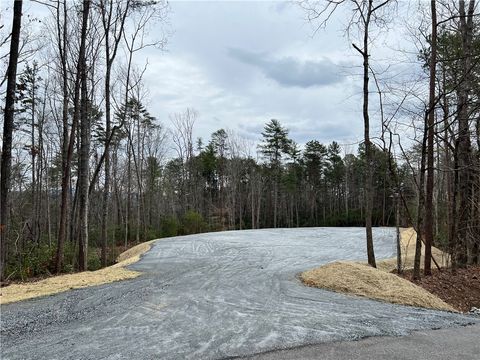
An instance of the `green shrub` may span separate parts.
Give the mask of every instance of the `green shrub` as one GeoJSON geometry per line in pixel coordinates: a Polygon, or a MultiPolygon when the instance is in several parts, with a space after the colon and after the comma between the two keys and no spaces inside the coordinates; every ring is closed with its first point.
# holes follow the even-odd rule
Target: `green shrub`
{"type": "Polygon", "coordinates": [[[145,237],[144,241],[149,241],[161,237],[161,232],[155,228],[149,227],[146,230],[145,237]]]}
{"type": "Polygon", "coordinates": [[[177,236],[179,233],[179,223],[177,219],[173,217],[167,217],[162,220],[160,227],[160,233],[161,237],[170,237],[177,236]]]}
{"type": "Polygon", "coordinates": [[[47,244],[29,244],[23,251],[16,254],[11,254],[8,258],[8,262],[6,265],[6,277],[15,280],[24,280],[31,277],[36,277],[50,274],[53,270],[53,260],[55,256],[55,247],[51,247],[47,244]]]}
{"type": "Polygon", "coordinates": [[[183,231],[184,234],[194,234],[207,231],[208,225],[204,220],[201,214],[197,212],[192,210],[188,210],[183,217],[182,221],[183,231]]]}
{"type": "Polygon", "coordinates": [[[87,260],[87,268],[89,271],[93,271],[97,270],[101,268],[101,263],[99,253],[97,248],[90,248],[88,249],[87,260]]]}

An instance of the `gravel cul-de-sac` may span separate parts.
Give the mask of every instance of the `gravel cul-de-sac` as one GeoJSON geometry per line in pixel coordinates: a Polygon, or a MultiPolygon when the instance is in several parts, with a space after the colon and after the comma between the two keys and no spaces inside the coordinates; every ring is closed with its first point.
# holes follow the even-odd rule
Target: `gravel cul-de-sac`
{"type": "MultiPolygon", "coordinates": [[[[311,344],[384,335],[404,335],[416,330],[440,328],[470,324],[479,321],[476,317],[384,303],[303,286],[297,276],[301,271],[339,259],[365,259],[364,228],[300,228],[233,231],[201,234],[158,240],[141,260],[129,267],[144,273],[136,279],[66,292],[51,296],[1,306],[1,358],[7,359],[219,359],[311,344]]],[[[390,228],[374,228],[376,258],[392,257],[395,252],[395,230],[390,228]]]]}

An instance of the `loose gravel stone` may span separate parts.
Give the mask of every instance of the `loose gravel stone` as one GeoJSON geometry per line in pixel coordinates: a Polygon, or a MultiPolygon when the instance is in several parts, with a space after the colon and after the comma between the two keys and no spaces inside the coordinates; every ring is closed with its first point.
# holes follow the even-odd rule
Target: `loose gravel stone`
{"type": "MultiPolygon", "coordinates": [[[[465,325],[478,322],[476,317],[389,304],[303,286],[297,278],[298,273],[319,265],[341,259],[361,260],[365,258],[364,228],[302,228],[235,231],[193,235],[160,240],[138,263],[129,267],[145,273],[136,279],[77,290],[46,297],[1,306],[1,359],[219,359],[330,341],[351,340],[380,335],[404,335],[416,330],[465,325]]],[[[374,235],[377,258],[391,257],[395,250],[395,229],[375,228],[374,235]]]]}

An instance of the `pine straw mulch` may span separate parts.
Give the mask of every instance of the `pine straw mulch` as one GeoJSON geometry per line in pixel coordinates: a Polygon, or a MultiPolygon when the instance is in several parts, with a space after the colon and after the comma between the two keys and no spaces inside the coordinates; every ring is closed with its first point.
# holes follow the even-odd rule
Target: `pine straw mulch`
{"type": "Polygon", "coordinates": [[[455,311],[454,308],[433,294],[407,280],[400,277],[395,274],[383,271],[358,262],[344,262],[340,261],[331,263],[305,272],[300,275],[302,282],[308,286],[316,287],[331,290],[336,292],[345,293],[397,304],[451,311],[455,311]]]}
{"type": "MultiPolygon", "coordinates": [[[[442,310],[455,311],[460,308],[445,301],[434,292],[425,287],[402,278],[393,273],[396,268],[396,257],[377,262],[377,268],[373,268],[362,262],[346,261],[340,261],[324,265],[301,274],[300,278],[305,285],[369,298],[398,304],[442,310]]],[[[402,263],[406,273],[413,267],[415,250],[416,234],[413,228],[401,229],[402,263]]],[[[432,254],[441,267],[447,266],[449,262],[449,257],[439,249],[432,247],[432,254]]],[[[424,257],[423,253],[424,247],[422,247],[422,265],[424,257]]]]}
{"type": "Polygon", "coordinates": [[[435,295],[459,311],[466,312],[470,311],[473,307],[480,308],[480,265],[459,269],[454,273],[449,269],[445,269],[441,271],[437,270],[432,270],[432,276],[422,276],[421,280],[413,280],[413,270],[406,270],[401,276],[431,293],[435,295]]]}
{"type": "Polygon", "coordinates": [[[60,275],[51,277],[34,282],[16,283],[0,288],[0,304],[5,304],[37,297],[55,294],[73,289],[81,288],[134,278],[142,273],[125,268],[127,266],[134,263],[140,259],[140,256],[149,250],[153,240],[133,247],[118,256],[116,264],[99,270],[60,275]]]}
{"type": "MultiPolygon", "coordinates": [[[[403,228],[401,231],[401,247],[402,269],[413,269],[414,263],[416,241],[417,237],[414,228],[403,228]]],[[[441,268],[450,266],[450,259],[449,255],[436,247],[432,247],[432,256],[441,268]]],[[[391,258],[377,261],[377,268],[384,271],[390,272],[397,268],[397,260],[395,256],[391,258]]],[[[424,258],[424,252],[425,248],[422,244],[421,259],[421,267],[423,270],[424,258]]],[[[433,262],[431,266],[435,266],[433,262]]]]}

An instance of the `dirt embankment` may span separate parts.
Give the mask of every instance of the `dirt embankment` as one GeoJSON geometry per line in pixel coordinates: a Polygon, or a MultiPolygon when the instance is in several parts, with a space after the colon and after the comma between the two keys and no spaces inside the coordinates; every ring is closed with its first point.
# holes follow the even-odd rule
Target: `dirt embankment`
{"type": "Polygon", "coordinates": [[[14,284],[1,288],[0,304],[5,304],[37,297],[54,294],[74,289],[98,285],[134,278],[142,273],[124,268],[138,261],[142,255],[149,250],[153,241],[149,241],[133,247],[119,255],[117,259],[117,263],[109,267],[94,271],[87,271],[79,273],[68,274],[56,276],[34,282],[30,282],[14,284]]]}
{"type": "Polygon", "coordinates": [[[420,280],[413,280],[413,272],[409,270],[403,273],[402,277],[425,289],[435,295],[462,312],[467,312],[474,308],[480,308],[480,267],[479,265],[461,269],[457,269],[454,273],[450,269],[443,271],[433,270],[431,276],[422,277],[420,280]]]}
{"type": "MultiPolygon", "coordinates": [[[[373,268],[364,263],[343,261],[331,263],[305,272],[300,275],[301,279],[306,285],[369,298],[398,304],[451,311],[456,311],[455,309],[437,296],[405,279],[390,272],[396,268],[396,258],[378,261],[377,268],[373,268]]],[[[401,231],[402,249],[402,260],[405,269],[412,268],[415,248],[416,235],[414,229],[405,229],[401,231]]],[[[438,249],[433,249],[434,258],[444,266],[448,261],[448,257],[438,249]]]]}

